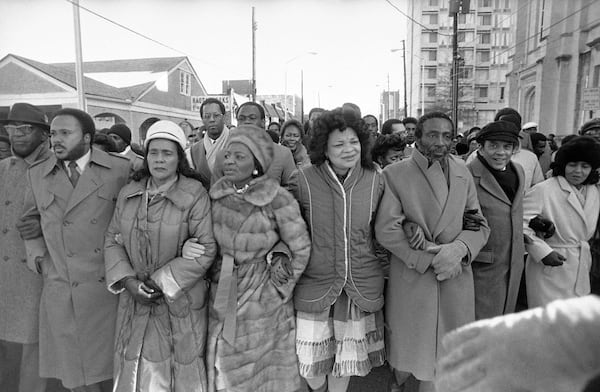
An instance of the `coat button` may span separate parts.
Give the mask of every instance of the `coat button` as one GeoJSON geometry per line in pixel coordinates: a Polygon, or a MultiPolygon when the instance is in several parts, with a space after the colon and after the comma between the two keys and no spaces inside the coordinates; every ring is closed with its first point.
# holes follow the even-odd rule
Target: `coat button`
{"type": "Polygon", "coordinates": [[[96,224],[97,223],[97,219],[95,218],[94,217],[91,221],[92,224],[96,224]]]}
{"type": "Polygon", "coordinates": [[[5,202],[5,206],[6,204],[7,206],[11,204],[11,201],[10,200],[6,200],[5,202]]]}
{"type": "Polygon", "coordinates": [[[69,257],[73,257],[74,254],[72,252],[68,252],[67,255],[69,257]]]}
{"type": "Polygon", "coordinates": [[[78,286],[78,282],[72,282],[72,287],[74,287],[74,288],[78,286]]]}
{"type": "Polygon", "coordinates": [[[70,222],[68,221],[64,221],[63,224],[64,227],[66,227],[70,225],[70,222]]]}
{"type": "Polygon", "coordinates": [[[4,234],[8,233],[9,229],[8,228],[4,228],[2,231],[3,235],[4,234]]]}
{"type": "Polygon", "coordinates": [[[103,283],[105,281],[105,277],[100,277],[98,281],[98,282],[103,283]]]}
{"type": "Polygon", "coordinates": [[[28,261],[25,259],[21,259],[22,264],[23,263],[26,263],[28,261]]]}
{"type": "Polygon", "coordinates": [[[95,248],[94,251],[96,253],[101,253],[101,249],[99,248],[95,248]]]}

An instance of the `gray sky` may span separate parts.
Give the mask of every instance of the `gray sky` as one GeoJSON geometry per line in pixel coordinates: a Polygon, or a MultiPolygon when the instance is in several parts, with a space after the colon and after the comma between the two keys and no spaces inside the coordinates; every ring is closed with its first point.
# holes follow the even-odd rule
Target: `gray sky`
{"type": "MultiPolygon", "coordinates": [[[[253,2],[236,0],[79,0],[82,6],[176,49],[188,56],[209,93],[221,94],[221,79],[251,79],[251,7],[255,6],[257,29],[257,94],[284,94],[286,69],[288,93],[300,94],[300,70],[304,69],[305,110],[318,105],[330,109],[348,101],[357,103],[364,113],[379,114],[379,92],[387,87],[387,74],[390,74],[390,89],[402,90],[402,52],[390,53],[391,49],[400,47],[409,21],[384,0],[257,0],[253,2]]],[[[11,53],[44,62],[59,62],[74,61],[73,5],[65,0],[0,0],[0,58],[11,53]]],[[[178,56],[182,54],[135,35],[81,9],[83,60],[101,60],[131,58],[178,56]]],[[[407,0],[390,0],[405,11],[407,0]]]]}

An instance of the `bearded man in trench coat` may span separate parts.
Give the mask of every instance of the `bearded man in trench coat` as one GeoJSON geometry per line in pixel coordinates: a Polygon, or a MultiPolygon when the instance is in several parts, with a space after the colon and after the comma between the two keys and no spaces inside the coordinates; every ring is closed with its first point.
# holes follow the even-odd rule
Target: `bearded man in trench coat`
{"type": "Polygon", "coordinates": [[[127,158],[90,148],[95,130],[93,119],[86,113],[76,109],[66,108],[58,111],[51,123],[50,134],[54,154],[46,160],[31,167],[28,174],[33,196],[25,200],[26,216],[39,217],[44,239],[50,258],[42,263],[43,289],[40,304],[40,372],[42,376],[60,379],[65,387],[77,392],[105,392],[112,388],[113,348],[118,297],[106,290],[103,251],[104,235],[112,216],[119,191],[127,181],[130,164],[127,158]]]}
{"type": "Polygon", "coordinates": [[[395,372],[398,383],[402,384],[412,373],[420,382],[420,391],[432,391],[436,359],[441,353],[441,339],[449,331],[475,320],[473,276],[470,263],[487,241],[490,232],[486,220],[480,213],[476,214],[481,225],[478,231],[463,230],[463,215],[466,210],[480,210],[473,178],[462,160],[448,154],[453,133],[453,123],[447,115],[434,111],[423,116],[418,121],[416,132],[416,148],[410,158],[386,167],[383,172],[385,189],[378,211],[375,226],[377,240],[392,253],[386,303],[386,313],[389,330],[388,359],[395,372]],[[407,220],[420,226],[429,245],[424,249],[412,249],[402,226],[407,220]]]}

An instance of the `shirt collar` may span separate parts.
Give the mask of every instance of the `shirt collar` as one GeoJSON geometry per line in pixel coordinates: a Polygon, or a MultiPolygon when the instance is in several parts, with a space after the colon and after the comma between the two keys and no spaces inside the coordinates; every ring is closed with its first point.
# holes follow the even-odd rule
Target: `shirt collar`
{"type": "MultiPolygon", "coordinates": [[[[83,172],[91,159],[91,148],[90,148],[87,153],[75,161],[76,163],[80,173],[84,173],[83,172]]],[[[71,161],[64,161],[65,167],[68,168],[68,166],[71,161]]]]}

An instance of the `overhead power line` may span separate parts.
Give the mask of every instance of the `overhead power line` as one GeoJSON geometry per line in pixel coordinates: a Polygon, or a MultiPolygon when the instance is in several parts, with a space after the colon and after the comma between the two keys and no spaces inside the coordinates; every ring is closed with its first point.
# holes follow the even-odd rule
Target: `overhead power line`
{"type": "Polygon", "coordinates": [[[419,22],[404,12],[389,0],[385,0],[386,2],[404,16],[410,20],[414,23],[417,24],[422,27],[425,31],[429,32],[433,32],[443,36],[452,36],[452,34],[447,34],[441,33],[436,29],[432,29],[419,22]]]}

